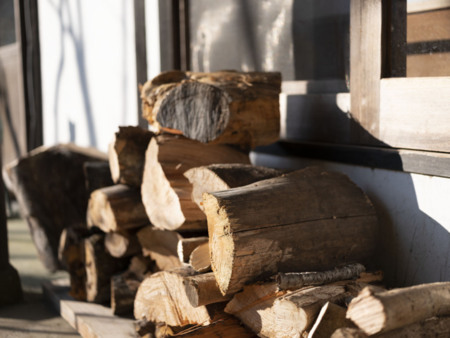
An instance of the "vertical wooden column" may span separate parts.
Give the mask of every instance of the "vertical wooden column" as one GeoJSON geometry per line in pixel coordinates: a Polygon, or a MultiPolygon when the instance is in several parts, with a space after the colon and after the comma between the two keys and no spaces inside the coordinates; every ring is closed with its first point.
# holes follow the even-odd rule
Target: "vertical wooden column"
{"type": "Polygon", "coordinates": [[[352,130],[352,143],[373,143],[373,138],[377,139],[379,135],[380,80],[381,78],[382,56],[382,0],[351,0],[350,19],[350,81],[351,103],[351,115],[358,122],[352,130]]]}

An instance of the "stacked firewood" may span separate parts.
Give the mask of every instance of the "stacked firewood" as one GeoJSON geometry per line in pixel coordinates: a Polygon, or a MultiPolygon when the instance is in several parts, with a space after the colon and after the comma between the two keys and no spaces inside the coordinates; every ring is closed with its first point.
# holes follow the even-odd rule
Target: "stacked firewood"
{"type": "MultiPolygon", "coordinates": [[[[313,167],[290,172],[250,165],[249,149],[276,141],[279,133],[278,97],[281,81],[280,74],[224,72],[205,74],[175,71],[162,74],[144,85],[141,92],[144,114],[151,126],[151,131],[135,127],[120,127],[109,149],[108,158],[93,162],[85,158],[76,166],[82,168],[83,184],[76,180],[48,190],[58,192],[45,201],[48,214],[52,199],[65,198],[81,189],[78,195],[86,197],[78,205],[77,222],[70,222],[65,213],[63,199],[56,204],[55,218],[28,211],[27,218],[39,241],[46,237],[49,219],[58,225],[59,244],[46,251],[49,256],[57,251],[56,261],[70,272],[72,296],[77,299],[110,305],[116,315],[134,313],[137,331],[141,336],[268,337],[359,337],[386,332],[423,320],[444,328],[447,319],[430,317],[449,314],[449,284],[445,283],[431,286],[422,293],[432,301],[421,300],[405,306],[411,309],[426,307],[425,314],[409,316],[407,320],[398,319],[406,310],[391,304],[410,298],[409,291],[417,298],[423,290],[387,291],[381,287],[382,273],[364,271],[370,263],[377,245],[378,221],[374,207],[364,192],[345,175],[313,167]],[[435,309],[439,297],[447,300],[446,305],[435,309]],[[392,299],[390,292],[401,295],[392,299]]],[[[26,189],[28,179],[18,163],[7,167],[14,191],[25,204],[32,202],[36,188],[26,189]]],[[[72,170],[67,165],[58,172],[72,170]]],[[[34,186],[43,181],[34,178],[34,186]]],[[[37,165],[21,166],[35,169],[37,165]]],[[[31,156],[25,160],[34,163],[31,156]]]]}

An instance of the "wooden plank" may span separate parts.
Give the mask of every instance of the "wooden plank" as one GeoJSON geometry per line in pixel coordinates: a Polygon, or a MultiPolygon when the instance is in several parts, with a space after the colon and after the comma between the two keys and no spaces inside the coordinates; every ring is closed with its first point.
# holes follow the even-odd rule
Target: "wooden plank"
{"type": "Polygon", "coordinates": [[[134,326],[134,321],[130,319],[114,316],[111,309],[101,305],[77,301],[73,300],[68,294],[69,286],[69,281],[66,279],[43,283],[43,289],[44,297],[48,300],[64,319],[73,327],[85,338],[99,338],[103,337],[108,338],[113,335],[119,337],[136,337],[134,326]]]}
{"type": "Polygon", "coordinates": [[[412,13],[425,11],[429,11],[450,7],[450,0],[421,0],[417,1],[417,0],[413,2],[409,1],[408,3],[407,10],[408,13],[412,13]]]}
{"type": "Polygon", "coordinates": [[[410,14],[407,17],[407,39],[408,43],[425,41],[448,40],[450,39],[450,8],[430,12],[410,14]]]}
{"type": "Polygon", "coordinates": [[[450,76],[450,53],[435,53],[431,54],[407,55],[407,77],[435,77],[450,76]]]}
{"type": "Polygon", "coordinates": [[[446,152],[450,152],[450,137],[448,132],[450,128],[450,116],[448,110],[450,106],[450,77],[438,77],[434,78],[394,78],[381,80],[380,107],[380,137],[382,141],[393,147],[446,152]]]}
{"type": "Polygon", "coordinates": [[[360,127],[356,125],[352,133],[353,140],[359,143],[373,143],[369,135],[378,138],[379,133],[379,124],[378,122],[380,81],[381,75],[382,39],[382,0],[368,0],[364,1],[356,0],[352,0],[350,7],[350,65],[351,111],[352,116],[368,133],[368,135],[362,131],[360,127]]]}

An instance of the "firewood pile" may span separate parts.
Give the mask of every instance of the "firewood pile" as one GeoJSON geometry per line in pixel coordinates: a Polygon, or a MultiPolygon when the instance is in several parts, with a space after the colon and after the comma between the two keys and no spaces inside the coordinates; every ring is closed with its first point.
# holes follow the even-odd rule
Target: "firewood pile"
{"type": "Polygon", "coordinates": [[[378,223],[376,212],[369,198],[345,175],[313,167],[290,172],[250,165],[249,149],[276,141],[279,133],[278,97],[282,80],[278,73],[250,73],[224,72],[205,74],[174,71],[162,74],[143,86],[141,92],[144,115],[152,126],[151,131],[135,127],[120,127],[110,146],[107,158],[73,146],[62,145],[38,150],[5,168],[8,186],[15,193],[32,232],[38,251],[49,269],[64,268],[70,273],[71,294],[75,299],[109,305],[116,315],[135,314],[137,335],[151,337],[183,336],[188,337],[361,337],[423,337],[425,333],[443,337],[450,335],[450,284],[436,283],[392,290],[382,288],[382,272],[367,271],[377,245],[378,223]]]}

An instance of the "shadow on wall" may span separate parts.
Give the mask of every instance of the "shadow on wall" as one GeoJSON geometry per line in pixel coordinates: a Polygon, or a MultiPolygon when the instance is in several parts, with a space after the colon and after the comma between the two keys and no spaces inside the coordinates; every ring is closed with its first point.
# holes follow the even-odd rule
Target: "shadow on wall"
{"type": "MultiPolygon", "coordinates": [[[[259,148],[252,156],[253,164],[281,168],[296,169],[312,165],[318,165],[330,170],[343,172],[365,191],[373,203],[379,216],[380,230],[377,251],[374,258],[374,265],[385,272],[385,281],[389,287],[398,287],[430,282],[450,280],[450,231],[449,216],[439,217],[440,222],[420,209],[419,199],[429,198],[427,205],[434,205],[434,210],[440,210],[440,214],[445,214],[450,188],[450,179],[399,172],[403,169],[402,158],[394,152],[389,152],[390,167],[396,170],[377,169],[342,163],[338,163],[338,156],[333,160],[333,154],[321,152],[323,148],[305,150],[299,143],[280,142],[274,146],[259,148]],[[334,162],[319,160],[322,158],[331,158],[334,162]]],[[[389,147],[373,137],[354,120],[350,120],[349,130],[354,134],[359,134],[363,139],[370,140],[380,146],[389,147]]],[[[368,159],[375,167],[379,158],[368,159]]],[[[362,150],[362,156],[371,156],[369,152],[362,150]]]]}

